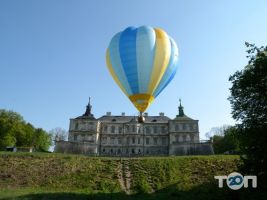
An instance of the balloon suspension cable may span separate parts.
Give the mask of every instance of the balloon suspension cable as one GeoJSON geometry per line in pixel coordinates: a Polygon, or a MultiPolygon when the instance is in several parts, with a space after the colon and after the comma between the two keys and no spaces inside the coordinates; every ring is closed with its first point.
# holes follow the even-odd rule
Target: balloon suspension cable
{"type": "Polygon", "coordinates": [[[138,118],[138,122],[140,123],[144,123],[145,119],[142,112],[140,112],[138,118]]]}

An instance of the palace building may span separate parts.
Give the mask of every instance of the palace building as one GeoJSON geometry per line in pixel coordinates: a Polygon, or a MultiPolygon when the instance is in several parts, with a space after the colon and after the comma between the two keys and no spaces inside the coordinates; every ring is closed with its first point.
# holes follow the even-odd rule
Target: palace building
{"type": "Polygon", "coordinates": [[[110,111],[100,118],[95,118],[91,111],[92,109],[90,98],[84,114],[78,117],[70,119],[68,141],[56,141],[55,152],[84,154],[88,155],[111,156],[157,156],[180,155],[190,155],[213,154],[212,144],[208,141],[200,141],[199,134],[198,120],[195,120],[189,117],[184,114],[184,109],[180,102],[178,109],[178,115],[173,119],[170,118],[161,113],[157,116],[149,116],[146,112],[144,115],[145,120],[141,123],[139,123],[136,116],[128,116],[123,113],[120,115],[112,115],[110,111]]]}

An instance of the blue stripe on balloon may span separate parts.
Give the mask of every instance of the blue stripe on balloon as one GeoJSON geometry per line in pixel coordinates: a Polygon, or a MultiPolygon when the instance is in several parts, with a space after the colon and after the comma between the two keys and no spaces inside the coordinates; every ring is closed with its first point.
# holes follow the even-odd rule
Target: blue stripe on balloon
{"type": "Polygon", "coordinates": [[[138,78],[139,88],[139,92],[141,93],[145,93],[147,92],[153,67],[153,66],[155,51],[156,36],[155,32],[153,28],[148,26],[142,26],[138,28],[136,42],[136,53],[138,78]]]}
{"type": "Polygon", "coordinates": [[[171,54],[168,66],[158,86],[153,94],[154,97],[157,97],[161,92],[170,82],[173,78],[176,73],[177,69],[178,55],[178,49],[176,45],[176,44],[172,38],[170,38],[171,48],[171,54]]]}
{"type": "Polygon", "coordinates": [[[172,73],[168,80],[167,81],[162,87],[158,87],[153,96],[154,96],[155,99],[165,88],[171,81],[174,77],[176,73],[177,69],[176,67],[175,69],[172,73]]]}
{"type": "Polygon", "coordinates": [[[121,61],[124,71],[133,94],[135,94],[139,93],[138,79],[138,75],[136,61],[136,43],[137,29],[133,27],[128,27],[128,28],[124,30],[121,34],[119,42],[119,49],[121,61]]]}
{"type": "Polygon", "coordinates": [[[115,74],[126,91],[128,95],[132,95],[133,94],[130,87],[127,79],[121,62],[119,48],[119,42],[121,34],[121,32],[120,32],[113,37],[109,45],[110,61],[112,66],[115,73],[115,74]]]}

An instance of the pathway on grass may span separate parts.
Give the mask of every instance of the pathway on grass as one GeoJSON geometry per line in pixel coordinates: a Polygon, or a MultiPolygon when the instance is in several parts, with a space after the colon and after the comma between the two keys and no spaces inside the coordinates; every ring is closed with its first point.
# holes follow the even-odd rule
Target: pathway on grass
{"type": "Polygon", "coordinates": [[[129,160],[127,159],[126,159],[121,160],[118,166],[117,172],[117,176],[122,190],[125,191],[126,194],[131,194],[131,176],[132,178],[131,172],[129,166],[129,160]]]}

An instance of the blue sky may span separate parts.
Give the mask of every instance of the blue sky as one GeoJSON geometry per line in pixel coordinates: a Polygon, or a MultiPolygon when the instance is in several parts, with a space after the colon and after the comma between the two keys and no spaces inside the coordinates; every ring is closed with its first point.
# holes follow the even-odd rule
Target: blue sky
{"type": "Polygon", "coordinates": [[[191,117],[199,120],[201,139],[212,127],[227,124],[234,124],[231,114],[230,104],[227,99],[231,85],[228,81],[229,76],[247,64],[244,41],[266,46],[267,36],[267,27],[265,22],[267,18],[267,1],[263,0],[251,1],[247,0],[223,1],[194,1],[168,0],[164,1],[146,0],[125,1],[121,0],[89,0],[85,1],[77,0],[31,0],[0,0],[0,108],[17,111],[35,126],[43,128],[48,131],[58,126],[68,130],[69,118],[76,117],[84,113],[89,96],[92,96],[93,112],[97,118],[109,111],[118,116],[122,111],[129,115],[138,115],[137,111],[115,83],[108,72],[105,61],[105,51],[113,35],[129,26],[135,26],[148,25],[164,29],[177,43],[180,53],[178,70],[174,79],[158,97],[146,112],[152,115],[157,115],[161,111],[173,119],[177,113],[178,99],[181,98],[186,114],[191,117]]]}

